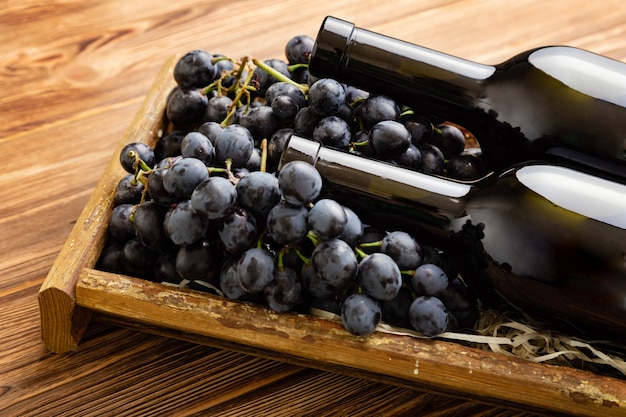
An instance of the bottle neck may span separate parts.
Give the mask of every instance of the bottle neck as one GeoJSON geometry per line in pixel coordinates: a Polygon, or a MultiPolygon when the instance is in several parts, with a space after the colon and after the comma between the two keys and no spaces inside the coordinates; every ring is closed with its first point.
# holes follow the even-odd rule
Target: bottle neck
{"type": "MultiPolygon", "coordinates": [[[[401,101],[404,96],[414,96],[416,90],[422,95],[432,96],[456,105],[475,107],[476,101],[481,97],[485,82],[497,69],[493,66],[485,65],[466,60],[356,27],[351,23],[328,16],[322,24],[309,65],[310,72],[317,77],[333,77],[371,91],[383,92],[401,101]],[[407,89],[409,83],[411,88],[407,89]]],[[[410,97],[407,102],[413,101],[414,97],[410,97]]]]}

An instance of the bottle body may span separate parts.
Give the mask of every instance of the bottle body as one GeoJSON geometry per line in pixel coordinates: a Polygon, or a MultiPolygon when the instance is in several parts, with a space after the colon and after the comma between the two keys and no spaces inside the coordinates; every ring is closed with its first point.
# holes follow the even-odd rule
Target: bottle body
{"type": "Polygon", "coordinates": [[[568,321],[576,326],[618,336],[626,335],[626,187],[619,183],[608,181],[580,172],[561,164],[535,162],[517,166],[477,184],[464,184],[391,165],[383,162],[324,147],[316,142],[293,135],[289,141],[283,154],[282,164],[294,160],[303,160],[314,164],[325,180],[325,187],[333,198],[354,209],[365,221],[388,230],[395,228],[412,232],[417,239],[453,253],[464,279],[477,288],[480,295],[491,300],[498,300],[493,291],[533,316],[537,313],[553,321],[568,321]],[[480,236],[466,226],[482,224],[480,236]]]}
{"type": "MultiPolygon", "coordinates": [[[[423,114],[462,125],[477,137],[488,165],[497,172],[519,162],[532,159],[558,159],[563,157],[549,152],[552,147],[563,147],[626,167],[626,64],[579,49],[560,46],[541,48],[525,52],[499,65],[492,66],[475,63],[362,29],[338,19],[327,17],[319,32],[310,62],[310,72],[317,77],[330,77],[374,93],[385,94],[423,114]]],[[[595,169],[611,174],[602,164],[596,164],[595,169]]],[[[585,161],[574,159],[577,164],[585,165],[585,161]]]]}

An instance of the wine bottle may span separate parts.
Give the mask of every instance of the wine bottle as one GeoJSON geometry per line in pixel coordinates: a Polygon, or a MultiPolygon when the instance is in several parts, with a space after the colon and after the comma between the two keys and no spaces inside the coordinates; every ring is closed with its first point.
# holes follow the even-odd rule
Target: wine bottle
{"type": "Polygon", "coordinates": [[[515,163],[538,158],[545,159],[571,160],[604,176],[625,182],[626,174],[626,64],[597,54],[568,46],[549,46],[526,51],[498,65],[483,65],[356,27],[351,23],[329,16],[322,23],[310,60],[309,72],[316,77],[330,77],[373,93],[385,94],[425,115],[456,123],[470,130],[478,138],[486,164],[497,172],[515,163]]]}
{"type": "Polygon", "coordinates": [[[463,277],[487,304],[498,304],[503,299],[534,317],[540,317],[559,327],[568,322],[577,329],[597,335],[623,338],[626,334],[626,185],[581,172],[570,161],[552,162],[533,161],[515,165],[501,173],[471,184],[431,175],[328,147],[306,138],[292,135],[283,152],[281,166],[293,160],[303,160],[313,164],[324,178],[326,193],[355,211],[368,223],[386,230],[404,230],[413,233],[417,239],[453,254],[463,277]]]}

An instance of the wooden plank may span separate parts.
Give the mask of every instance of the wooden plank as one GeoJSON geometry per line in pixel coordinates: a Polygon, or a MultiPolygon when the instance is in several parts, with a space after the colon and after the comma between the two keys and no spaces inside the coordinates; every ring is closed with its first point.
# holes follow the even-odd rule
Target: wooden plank
{"type": "Polygon", "coordinates": [[[75,307],[74,291],[79,272],[84,268],[94,266],[105,243],[108,217],[113,205],[113,194],[119,180],[124,174],[118,156],[125,144],[137,141],[154,144],[160,131],[167,95],[174,85],[172,70],[176,57],[171,57],[163,66],[161,71],[154,81],[154,85],[124,137],[113,152],[113,156],[91,197],[87,203],[42,285],[38,296],[39,300],[43,343],[51,352],[64,352],[76,349],[89,320],[90,311],[75,307]]]}
{"type": "Polygon", "coordinates": [[[367,338],[358,338],[345,331],[340,323],[312,316],[291,313],[278,314],[261,306],[238,302],[193,291],[179,289],[121,275],[105,273],[87,268],[81,274],[76,289],[76,303],[95,312],[122,317],[130,321],[218,339],[267,351],[273,351],[315,363],[344,367],[398,379],[414,385],[462,395],[512,402],[574,415],[606,416],[608,411],[614,416],[626,415],[626,384],[621,381],[569,368],[531,363],[527,361],[494,354],[454,343],[434,340],[424,340],[378,332],[367,338]]]}

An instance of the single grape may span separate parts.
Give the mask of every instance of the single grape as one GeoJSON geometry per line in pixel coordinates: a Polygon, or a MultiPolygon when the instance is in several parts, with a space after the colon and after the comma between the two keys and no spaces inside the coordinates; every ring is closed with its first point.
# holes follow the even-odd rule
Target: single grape
{"type": "Polygon", "coordinates": [[[151,199],[161,205],[165,206],[169,206],[181,200],[182,198],[168,192],[165,188],[163,183],[164,177],[168,170],[180,157],[175,157],[173,158],[166,158],[157,163],[156,167],[150,174],[148,178],[148,189],[151,199]]]}
{"type": "Polygon", "coordinates": [[[169,210],[166,215],[164,221],[164,229],[166,234],[175,245],[190,245],[202,239],[207,229],[208,221],[205,217],[200,216],[193,211],[189,200],[185,200],[180,202],[174,207],[169,210]]]}
{"type": "Polygon", "coordinates": [[[436,265],[432,264],[421,264],[415,271],[411,279],[411,286],[419,295],[434,296],[439,296],[445,291],[449,284],[449,280],[443,269],[436,265]]]}
{"type": "Polygon", "coordinates": [[[229,256],[224,262],[220,270],[220,288],[228,299],[239,299],[243,297],[247,294],[241,285],[237,276],[236,269],[239,256],[229,256]]]}
{"type": "Polygon", "coordinates": [[[348,123],[344,120],[336,116],[329,116],[321,119],[314,128],[312,138],[326,146],[343,149],[347,149],[351,140],[351,132],[348,123]]]}
{"type": "Polygon", "coordinates": [[[449,316],[446,308],[442,301],[436,297],[430,296],[418,296],[410,306],[409,315],[412,327],[427,337],[433,337],[441,334],[447,330],[449,320],[449,316]]]}
{"type": "Polygon", "coordinates": [[[109,240],[105,245],[97,262],[96,269],[113,273],[124,273],[123,250],[125,242],[114,240],[109,240]]]}
{"type": "Polygon", "coordinates": [[[308,106],[307,106],[300,109],[296,115],[293,122],[293,126],[294,132],[302,136],[307,137],[312,137],[314,129],[319,122],[323,118],[316,113],[308,106]]]}
{"type": "Polygon", "coordinates": [[[226,250],[230,253],[240,253],[250,248],[256,243],[257,237],[257,233],[256,222],[253,216],[246,210],[237,206],[232,212],[220,220],[218,227],[218,235],[226,250]]]}
{"type": "Polygon", "coordinates": [[[300,298],[302,287],[300,280],[296,273],[293,269],[286,267],[276,268],[274,274],[274,278],[264,289],[264,294],[266,302],[271,309],[277,312],[287,312],[292,310],[300,298]]]}
{"type": "Polygon", "coordinates": [[[398,265],[401,270],[414,269],[418,267],[422,261],[422,252],[421,245],[417,242],[413,236],[406,232],[402,231],[394,231],[389,233],[383,238],[381,246],[381,252],[390,256],[398,265]]]}
{"type": "Polygon", "coordinates": [[[136,180],[134,174],[127,174],[117,184],[114,196],[113,203],[115,207],[122,204],[138,204],[141,200],[142,195],[146,187],[141,182],[136,180]]]}
{"type": "Polygon", "coordinates": [[[322,177],[314,166],[304,161],[291,161],[284,165],[278,173],[278,177],[279,187],[285,200],[289,203],[295,205],[303,205],[313,201],[319,196],[322,186],[322,177]]]}
{"type": "Polygon", "coordinates": [[[124,268],[127,274],[141,278],[151,279],[154,270],[154,266],[158,257],[158,252],[147,247],[140,242],[138,238],[133,238],[126,242],[123,249],[123,257],[122,257],[124,268]]]}
{"type": "MultiPolygon", "coordinates": [[[[263,96],[267,90],[270,86],[278,81],[278,80],[260,67],[256,67],[254,70],[254,74],[255,80],[258,85],[258,94],[263,96]]],[[[264,64],[270,67],[283,75],[288,78],[291,78],[287,63],[280,59],[273,58],[263,61],[264,64]]]]}
{"type": "Polygon", "coordinates": [[[395,298],[398,294],[402,285],[402,276],[399,267],[392,258],[383,253],[374,253],[362,259],[358,267],[357,279],[365,292],[374,298],[380,300],[389,300],[395,298]]]}
{"type": "Polygon", "coordinates": [[[389,159],[399,157],[408,149],[411,144],[411,135],[402,123],[392,120],[387,120],[376,123],[370,130],[369,135],[369,145],[380,159],[389,159]]]}
{"type": "Polygon", "coordinates": [[[204,117],[208,100],[207,96],[203,94],[197,89],[184,90],[180,88],[175,88],[169,98],[166,105],[166,114],[168,119],[175,125],[179,127],[185,127],[201,123],[204,117]]]}
{"type": "Polygon", "coordinates": [[[344,289],[355,280],[358,267],[358,262],[353,250],[346,242],[338,239],[332,239],[323,241],[316,246],[311,256],[310,261],[319,280],[335,288],[344,289]]]}
{"type": "Polygon", "coordinates": [[[185,130],[176,129],[162,136],[155,146],[154,150],[155,154],[155,160],[160,161],[166,158],[180,156],[181,154],[181,143],[184,137],[188,132],[185,130]]]}
{"type": "Polygon", "coordinates": [[[293,120],[300,109],[298,105],[292,97],[286,95],[282,95],[275,98],[271,104],[271,108],[274,115],[279,119],[284,122],[285,121],[293,120]]]}
{"type": "Polygon", "coordinates": [[[353,247],[359,244],[363,236],[364,230],[364,226],[359,217],[353,210],[345,206],[342,206],[346,214],[347,221],[339,238],[347,243],[353,247]]]}
{"type": "Polygon", "coordinates": [[[446,166],[446,173],[448,177],[461,180],[474,180],[483,176],[486,172],[482,159],[474,153],[465,152],[453,155],[449,159],[446,166]]]}
{"type": "Polygon", "coordinates": [[[175,267],[178,275],[184,279],[191,280],[205,280],[213,270],[214,267],[212,251],[208,243],[199,241],[191,245],[181,246],[178,250],[175,261],[175,267]]]}
{"type": "Polygon", "coordinates": [[[275,175],[268,172],[258,171],[254,171],[239,180],[236,186],[237,198],[240,205],[251,211],[265,215],[276,205],[281,201],[281,193],[278,184],[278,180],[275,175]]]}
{"type": "Polygon", "coordinates": [[[168,252],[160,252],[155,262],[153,277],[153,281],[158,282],[162,282],[176,284],[181,284],[182,279],[176,270],[176,252],[166,251],[168,252]]]}
{"type": "Polygon", "coordinates": [[[206,165],[201,160],[194,158],[182,158],[175,161],[164,174],[163,179],[163,186],[167,192],[176,196],[186,198],[190,197],[196,186],[206,180],[209,176],[206,165]]]}
{"type": "Polygon", "coordinates": [[[409,115],[401,118],[404,125],[411,134],[411,141],[414,146],[418,147],[428,142],[432,136],[434,129],[434,127],[430,121],[425,118],[419,116],[413,115],[409,115]]]}
{"type": "Polygon", "coordinates": [[[225,95],[221,95],[219,96],[211,97],[208,101],[205,111],[204,118],[205,122],[212,122],[221,123],[226,117],[231,108],[233,102],[231,98],[225,95]]]}
{"type": "Polygon", "coordinates": [[[305,35],[298,35],[290,38],[285,47],[285,55],[289,64],[308,64],[310,56],[314,47],[315,41],[312,37],[305,35]]]}
{"type": "Polygon", "coordinates": [[[283,152],[288,141],[294,132],[294,128],[283,128],[274,132],[270,138],[267,145],[267,171],[275,171],[278,166],[283,152]]]}
{"type": "Polygon", "coordinates": [[[291,98],[295,104],[299,109],[307,105],[307,101],[306,97],[301,89],[291,83],[285,82],[278,82],[271,85],[266,92],[265,97],[266,101],[266,105],[272,106],[272,105],[277,98],[286,96],[291,98]]]}
{"type": "Polygon", "coordinates": [[[437,126],[434,130],[434,133],[429,142],[441,150],[445,159],[449,159],[453,155],[463,152],[465,148],[465,137],[462,131],[454,125],[445,124],[437,126]]]}
{"type": "Polygon", "coordinates": [[[134,228],[132,218],[134,210],[134,204],[121,204],[121,205],[114,207],[109,218],[108,230],[110,235],[115,239],[119,241],[127,241],[135,237],[134,228]]]}
{"type": "Polygon", "coordinates": [[[320,199],[308,210],[308,227],[321,239],[326,240],[339,237],[343,232],[348,222],[348,218],[343,206],[334,200],[330,199],[320,199]]]}
{"type": "Polygon", "coordinates": [[[167,210],[166,208],[151,200],[149,200],[137,206],[133,218],[133,223],[135,234],[144,245],[156,250],[162,248],[166,243],[166,237],[163,228],[163,223],[167,210]]]}
{"type": "Polygon", "coordinates": [[[219,123],[215,122],[206,122],[198,126],[197,131],[207,137],[213,146],[215,146],[215,141],[219,133],[223,128],[219,123]]]}
{"type": "Polygon", "coordinates": [[[215,142],[216,162],[223,163],[230,159],[233,167],[239,167],[244,166],[251,156],[254,148],[254,140],[252,135],[247,128],[238,124],[231,124],[220,131],[216,138],[215,142]]]}
{"type": "Polygon", "coordinates": [[[191,195],[190,200],[191,208],[196,214],[209,219],[219,219],[231,213],[237,200],[237,192],[234,185],[228,180],[222,177],[213,176],[206,179],[195,187],[191,195]]]}
{"type": "Polygon", "coordinates": [[[443,172],[445,161],[443,153],[435,146],[430,144],[425,144],[418,148],[422,157],[422,161],[419,169],[424,172],[430,174],[439,174],[443,172]]]}
{"type": "Polygon", "coordinates": [[[299,242],[307,235],[308,231],[307,219],[308,217],[308,210],[303,206],[294,206],[282,201],[281,201],[270,210],[267,216],[266,226],[268,235],[276,242],[282,245],[287,245],[299,242]]]}
{"type": "Polygon", "coordinates": [[[311,85],[308,94],[308,100],[310,109],[321,117],[331,116],[337,114],[341,109],[345,101],[345,91],[342,85],[334,79],[328,78],[321,78],[311,85]]]}
{"type": "Polygon", "coordinates": [[[362,102],[358,115],[365,129],[371,129],[376,124],[382,121],[400,121],[400,109],[397,103],[392,98],[382,95],[371,95],[362,102]]]}
{"type": "Polygon", "coordinates": [[[263,139],[269,139],[273,133],[278,129],[279,121],[273,112],[272,107],[264,105],[251,108],[242,114],[238,122],[242,126],[248,129],[254,140],[254,145],[259,148],[263,139]]]}
{"type": "Polygon", "coordinates": [[[195,158],[200,160],[207,166],[212,165],[215,157],[215,152],[213,144],[210,141],[204,134],[196,131],[192,131],[185,135],[180,144],[180,151],[183,158],[195,158]]]}
{"type": "Polygon", "coordinates": [[[346,330],[352,334],[358,336],[366,336],[374,332],[382,317],[382,313],[379,305],[375,300],[364,294],[355,293],[349,296],[344,302],[342,306],[341,315],[342,322],[346,330]]]}
{"type": "Polygon", "coordinates": [[[406,328],[411,328],[411,325],[409,315],[409,310],[414,298],[409,288],[403,286],[396,297],[389,300],[385,300],[381,302],[381,307],[383,320],[387,323],[394,326],[406,328]]]}
{"type": "Polygon", "coordinates": [[[412,169],[417,170],[421,166],[422,160],[421,152],[419,150],[415,145],[411,144],[405,151],[394,159],[399,165],[412,169]]]}
{"type": "Polygon", "coordinates": [[[179,59],[176,64],[173,71],[173,76],[177,84],[184,89],[205,87],[215,80],[218,75],[217,67],[212,62],[212,55],[206,51],[200,50],[193,50],[188,52],[179,59]]]}
{"type": "Polygon", "coordinates": [[[121,165],[126,172],[133,174],[140,168],[136,165],[137,157],[141,160],[151,169],[155,163],[155,158],[154,151],[147,144],[140,142],[134,142],[124,146],[119,156],[121,165]]]}
{"type": "Polygon", "coordinates": [[[272,257],[266,250],[259,248],[251,248],[241,254],[238,260],[236,268],[236,274],[240,284],[245,291],[252,294],[261,292],[274,278],[275,265],[272,257]]]}

